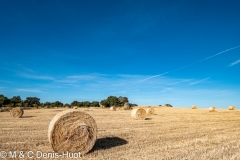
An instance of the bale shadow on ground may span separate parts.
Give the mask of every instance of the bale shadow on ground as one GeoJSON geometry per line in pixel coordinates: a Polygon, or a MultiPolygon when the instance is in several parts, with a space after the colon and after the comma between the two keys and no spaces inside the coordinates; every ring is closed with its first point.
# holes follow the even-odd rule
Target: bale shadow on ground
{"type": "Polygon", "coordinates": [[[145,118],[145,120],[151,120],[153,118],[145,118]]]}
{"type": "Polygon", "coordinates": [[[20,118],[32,118],[37,116],[23,116],[20,118]]]}
{"type": "Polygon", "coordinates": [[[106,138],[101,138],[97,139],[97,140],[92,150],[91,149],[91,153],[93,151],[104,149],[109,149],[115,147],[124,145],[128,143],[127,141],[121,138],[117,137],[104,137],[106,138]]]}

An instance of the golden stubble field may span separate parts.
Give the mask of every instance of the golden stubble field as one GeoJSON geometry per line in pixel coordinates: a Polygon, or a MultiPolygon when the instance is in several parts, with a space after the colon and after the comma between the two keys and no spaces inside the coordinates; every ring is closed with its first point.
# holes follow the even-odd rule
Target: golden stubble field
{"type": "MultiPolygon", "coordinates": [[[[132,110],[123,110],[111,111],[108,109],[84,108],[78,109],[91,115],[96,121],[98,128],[98,137],[94,147],[90,152],[80,159],[129,159],[133,160],[148,159],[169,160],[182,159],[186,160],[211,159],[224,159],[228,160],[232,159],[236,160],[240,159],[240,110],[231,111],[226,109],[217,109],[217,112],[209,112],[208,109],[186,109],[162,107],[155,107],[155,115],[147,116],[147,120],[133,120],[130,115],[132,110]]],[[[48,141],[47,135],[49,123],[56,114],[67,109],[57,108],[53,109],[37,109],[25,110],[22,118],[11,118],[9,112],[0,112],[0,151],[24,151],[24,153],[30,151],[53,152],[48,141]]],[[[45,158],[37,158],[40,159],[47,159],[45,158]]]]}

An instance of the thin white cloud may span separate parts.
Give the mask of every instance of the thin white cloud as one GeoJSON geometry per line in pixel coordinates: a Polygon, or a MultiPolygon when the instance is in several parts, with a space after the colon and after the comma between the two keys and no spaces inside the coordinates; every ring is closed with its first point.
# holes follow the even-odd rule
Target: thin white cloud
{"type": "Polygon", "coordinates": [[[100,75],[74,75],[72,76],[68,76],[64,79],[58,80],[54,80],[54,82],[63,83],[67,83],[71,84],[74,83],[78,83],[80,81],[87,81],[95,79],[100,75]]]}
{"type": "Polygon", "coordinates": [[[21,68],[28,72],[32,72],[30,73],[36,72],[34,70],[24,67],[21,68]]]}
{"type": "Polygon", "coordinates": [[[208,78],[202,79],[202,80],[191,83],[190,85],[193,85],[198,84],[209,79],[210,79],[210,77],[206,77],[208,78]]]}
{"type": "Polygon", "coordinates": [[[228,67],[234,66],[235,65],[239,63],[240,63],[240,60],[238,60],[236,61],[231,63],[228,67]]]}
{"type": "Polygon", "coordinates": [[[86,75],[75,75],[73,76],[68,76],[67,79],[81,80],[85,80],[94,79],[95,77],[96,76],[86,75]]]}
{"type": "Polygon", "coordinates": [[[167,92],[171,90],[173,90],[173,88],[163,88],[165,89],[161,90],[161,92],[167,92]]]}
{"type": "Polygon", "coordinates": [[[7,83],[14,83],[12,81],[0,80],[0,82],[7,83]]]}
{"type": "Polygon", "coordinates": [[[16,89],[17,91],[22,92],[30,92],[37,93],[41,93],[43,92],[38,89],[16,89]]]}
{"type": "Polygon", "coordinates": [[[121,77],[132,78],[136,78],[134,77],[139,76],[141,75],[136,75],[122,74],[117,74],[117,76],[121,77]]]}
{"type": "Polygon", "coordinates": [[[8,88],[6,87],[4,87],[0,86],[0,89],[4,88],[8,88]]]}
{"type": "Polygon", "coordinates": [[[21,71],[32,72],[30,73],[36,72],[34,70],[24,67],[23,66],[18,64],[12,63],[10,66],[8,63],[8,67],[11,66],[15,68],[15,69],[8,68],[4,67],[0,67],[0,69],[6,70],[18,73],[21,71]]]}
{"type": "Polygon", "coordinates": [[[26,78],[31,79],[46,80],[54,80],[54,78],[50,76],[44,76],[38,75],[34,75],[26,73],[19,73],[20,76],[26,78]]]}

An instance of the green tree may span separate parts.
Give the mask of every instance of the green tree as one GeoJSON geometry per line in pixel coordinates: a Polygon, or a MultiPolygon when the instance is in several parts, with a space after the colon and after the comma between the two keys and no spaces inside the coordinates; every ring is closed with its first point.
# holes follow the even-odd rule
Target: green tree
{"type": "Polygon", "coordinates": [[[106,107],[110,107],[110,105],[107,100],[103,99],[105,100],[101,100],[100,103],[102,105],[106,107]]]}
{"type": "Polygon", "coordinates": [[[38,108],[38,105],[36,104],[31,105],[36,108],[38,108]]]}
{"type": "Polygon", "coordinates": [[[92,104],[88,101],[84,101],[83,104],[84,107],[90,107],[90,104],[92,104]]]}
{"type": "Polygon", "coordinates": [[[75,100],[75,102],[74,100],[71,104],[71,106],[79,106],[79,102],[75,100]]]}
{"type": "Polygon", "coordinates": [[[76,106],[80,107],[84,107],[84,102],[78,102],[78,105],[76,106]]]}
{"type": "Polygon", "coordinates": [[[122,106],[125,104],[123,103],[129,102],[127,97],[118,96],[120,97],[118,97],[119,103],[119,105],[122,106]]]}
{"type": "Polygon", "coordinates": [[[99,104],[99,102],[97,101],[93,101],[91,104],[91,106],[96,107],[100,107],[99,104]]]}
{"type": "Polygon", "coordinates": [[[135,106],[139,106],[136,104],[129,103],[130,105],[130,106],[134,107],[135,106]]]}
{"type": "Polygon", "coordinates": [[[64,107],[72,108],[71,107],[71,105],[67,103],[63,105],[65,106],[64,107]]]}
{"type": "Polygon", "coordinates": [[[6,97],[5,98],[5,99],[3,103],[3,105],[7,105],[11,103],[10,99],[6,97]]]}
{"type": "Polygon", "coordinates": [[[118,106],[120,103],[119,99],[115,96],[110,96],[106,99],[107,103],[108,101],[109,107],[112,106],[118,106]]]}
{"type": "Polygon", "coordinates": [[[54,106],[59,107],[63,107],[63,103],[59,101],[55,101],[54,104],[54,106]]]}
{"type": "Polygon", "coordinates": [[[40,103],[40,107],[44,107],[44,103],[40,103]]]}
{"type": "Polygon", "coordinates": [[[23,105],[23,103],[17,103],[16,106],[18,107],[22,107],[23,105]]]}
{"type": "Polygon", "coordinates": [[[24,103],[27,103],[29,107],[30,106],[35,106],[32,104],[36,104],[38,107],[41,103],[40,104],[40,99],[36,97],[27,97],[25,101],[24,99],[24,103]]]}
{"type": "Polygon", "coordinates": [[[52,107],[52,103],[50,102],[45,102],[44,104],[44,108],[45,107],[49,108],[52,107]]]}
{"type": "Polygon", "coordinates": [[[6,105],[7,105],[11,103],[10,98],[9,100],[7,96],[6,98],[3,94],[0,94],[0,107],[6,105]]]}
{"type": "Polygon", "coordinates": [[[0,97],[0,108],[2,106],[4,102],[6,97],[5,96],[1,94],[0,97]]]}
{"type": "Polygon", "coordinates": [[[166,107],[171,107],[173,106],[169,104],[165,104],[166,107]]]}
{"type": "Polygon", "coordinates": [[[17,103],[21,103],[22,101],[20,96],[13,96],[10,100],[13,105],[13,107],[15,107],[17,103]]]}

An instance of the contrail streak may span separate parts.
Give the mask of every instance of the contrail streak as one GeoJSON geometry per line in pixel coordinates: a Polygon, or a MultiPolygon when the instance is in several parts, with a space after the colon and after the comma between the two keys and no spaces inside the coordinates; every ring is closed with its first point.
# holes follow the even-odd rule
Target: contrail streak
{"type": "Polygon", "coordinates": [[[144,79],[141,80],[133,84],[135,84],[140,83],[153,78],[167,74],[169,72],[165,72],[165,73],[152,76],[148,78],[144,79]]]}
{"type": "Polygon", "coordinates": [[[238,60],[232,63],[227,67],[229,67],[233,66],[239,63],[240,63],[240,60],[238,60]]]}
{"type": "Polygon", "coordinates": [[[208,77],[206,78],[201,80],[190,84],[190,85],[194,85],[204,81],[208,79],[210,79],[210,77],[208,77]]]}
{"type": "Polygon", "coordinates": [[[226,50],[220,52],[216,54],[206,58],[198,62],[204,61],[213,57],[217,56],[221,54],[229,51],[232,50],[239,48],[240,46],[235,46],[237,47],[230,48],[226,50]]]}
{"type": "Polygon", "coordinates": [[[240,46],[235,46],[237,47],[230,48],[226,50],[222,51],[218,53],[203,59],[190,64],[176,69],[168,72],[166,72],[162,74],[160,74],[153,76],[150,77],[139,81],[133,84],[135,84],[140,83],[153,78],[167,74],[173,72],[183,69],[196,64],[207,60],[209,59],[217,56],[232,50],[239,48],[240,46]]]}
{"type": "Polygon", "coordinates": [[[237,47],[230,48],[226,50],[225,50],[213,55],[203,59],[195,62],[191,64],[187,65],[183,67],[181,67],[177,69],[171,71],[168,73],[172,72],[183,69],[196,64],[207,60],[214,57],[229,51],[232,50],[239,48],[240,46],[235,46],[237,47]]]}

